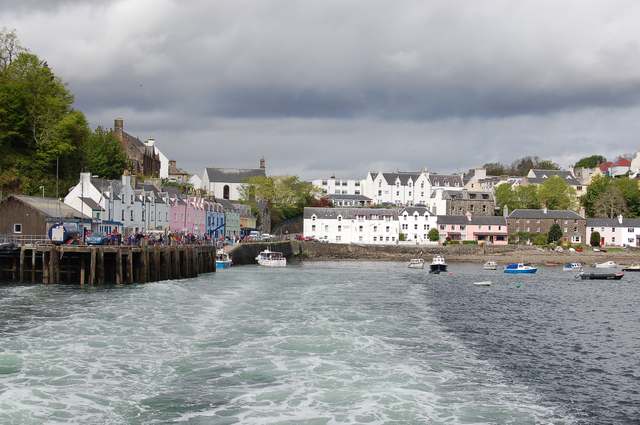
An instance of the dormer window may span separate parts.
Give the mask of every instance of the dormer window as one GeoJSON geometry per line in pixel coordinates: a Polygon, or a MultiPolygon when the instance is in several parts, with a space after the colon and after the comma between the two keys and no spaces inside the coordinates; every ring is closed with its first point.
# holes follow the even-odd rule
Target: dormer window
{"type": "Polygon", "coordinates": [[[339,216],[338,214],[337,219],[339,222],[342,220],[342,216],[340,215],[339,216]]]}
{"type": "Polygon", "coordinates": [[[311,216],[311,220],[314,221],[315,221],[317,217],[315,214],[311,216]]]}

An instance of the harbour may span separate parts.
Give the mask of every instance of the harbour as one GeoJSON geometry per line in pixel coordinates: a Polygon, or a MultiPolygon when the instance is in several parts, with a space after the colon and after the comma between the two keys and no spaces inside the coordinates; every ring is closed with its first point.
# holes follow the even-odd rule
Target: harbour
{"type": "Polygon", "coordinates": [[[105,286],[82,290],[74,285],[10,285],[0,287],[0,320],[3,343],[0,359],[0,423],[37,423],[130,424],[175,423],[198,424],[330,424],[334,423],[409,424],[481,423],[628,424],[637,419],[638,379],[635,353],[639,350],[637,310],[639,275],[616,283],[575,281],[570,273],[544,267],[535,275],[509,276],[497,271],[483,271],[480,264],[455,263],[447,274],[429,275],[426,270],[407,269],[405,262],[351,262],[298,263],[279,270],[255,266],[233,267],[220,273],[147,285],[105,286]],[[492,287],[475,287],[477,280],[492,280],[492,287]]]}

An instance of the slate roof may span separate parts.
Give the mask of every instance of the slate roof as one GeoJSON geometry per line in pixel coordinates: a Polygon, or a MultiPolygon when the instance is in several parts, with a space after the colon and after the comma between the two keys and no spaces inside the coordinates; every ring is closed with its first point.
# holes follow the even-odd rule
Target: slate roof
{"type": "Polygon", "coordinates": [[[354,219],[358,216],[369,216],[373,215],[384,216],[392,216],[394,221],[398,220],[398,209],[369,208],[325,208],[305,207],[303,217],[308,220],[314,213],[318,219],[337,219],[338,215],[341,215],[343,219],[354,219]]]}
{"type": "Polygon", "coordinates": [[[217,202],[222,205],[226,213],[227,212],[239,212],[231,201],[224,199],[216,199],[216,203],[217,202]]]}
{"type": "Polygon", "coordinates": [[[575,186],[579,186],[583,185],[568,171],[562,170],[545,170],[533,169],[529,171],[534,173],[535,177],[527,177],[527,181],[532,184],[541,184],[553,176],[557,176],[561,178],[566,181],[570,185],[575,186]]]}
{"type": "Polygon", "coordinates": [[[624,218],[623,216],[622,223],[616,218],[587,218],[587,227],[640,227],[640,218],[624,218]]]}
{"type": "Polygon", "coordinates": [[[331,200],[346,200],[367,201],[373,201],[369,198],[363,195],[359,195],[353,194],[354,195],[346,194],[330,194],[325,197],[331,200]]]}
{"type": "Polygon", "coordinates": [[[443,199],[454,200],[483,200],[492,201],[494,197],[490,191],[483,191],[453,190],[442,190],[443,199]]]}
{"type": "Polygon", "coordinates": [[[223,168],[206,168],[206,172],[209,180],[209,182],[226,183],[243,183],[252,177],[266,177],[265,169],[257,168],[259,169],[245,169],[223,168]]]}
{"type": "Polygon", "coordinates": [[[470,221],[466,216],[437,216],[437,224],[449,224],[472,225],[499,225],[506,226],[507,223],[505,218],[502,216],[472,216],[470,221]]]}
{"type": "Polygon", "coordinates": [[[94,211],[104,211],[104,210],[100,204],[99,204],[91,198],[85,197],[80,197],[79,199],[86,205],[94,211]]]}
{"type": "Polygon", "coordinates": [[[429,181],[432,186],[441,187],[463,187],[464,185],[462,176],[458,175],[447,175],[433,174],[429,174],[429,181]]]}
{"type": "Polygon", "coordinates": [[[407,206],[409,207],[402,208],[399,213],[401,215],[406,211],[409,215],[413,215],[417,212],[418,214],[422,216],[426,213],[431,216],[432,215],[431,211],[428,207],[424,206],[407,206]]]}
{"type": "Polygon", "coordinates": [[[515,209],[509,216],[509,218],[522,219],[585,219],[574,211],[566,210],[548,210],[546,214],[543,209],[515,209]]]}
{"type": "Polygon", "coordinates": [[[421,174],[420,172],[397,172],[395,173],[382,173],[382,174],[388,185],[395,185],[397,179],[401,179],[400,180],[401,185],[407,185],[410,178],[414,183],[421,174]]]}
{"type": "Polygon", "coordinates": [[[117,194],[122,192],[123,186],[121,180],[116,180],[106,179],[95,177],[91,177],[90,180],[93,185],[104,195],[106,191],[107,192],[111,191],[112,188],[116,199],[120,199],[117,194]]]}
{"type": "Polygon", "coordinates": [[[61,217],[62,218],[79,218],[90,219],[90,217],[56,199],[36,197],[20,195],[13,195],[9,198],[13,197],[48,217],[53,218],[61,217]]]}

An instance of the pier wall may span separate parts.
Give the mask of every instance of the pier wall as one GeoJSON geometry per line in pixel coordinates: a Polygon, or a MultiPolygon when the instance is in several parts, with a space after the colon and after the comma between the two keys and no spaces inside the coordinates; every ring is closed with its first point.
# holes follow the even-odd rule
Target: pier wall
{"type": "Polygon", "coordinates": [[[215,246],[148,246],[140,247],[118,246],[90,246],[84,247],[68,246],[40,245],[38,246],[27,246],[5,247],[0,253],[0,282],[57,284],[58,283],[86,285],[140,283],[152,282],[173,279],[192,278],[204,273],[215,272],[215,246]]]}

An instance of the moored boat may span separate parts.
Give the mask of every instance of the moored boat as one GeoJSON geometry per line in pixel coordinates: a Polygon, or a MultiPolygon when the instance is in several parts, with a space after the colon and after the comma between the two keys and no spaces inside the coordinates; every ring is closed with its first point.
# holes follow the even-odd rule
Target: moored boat
{"type": "Polygon", "coordinates": [[[430,273],[438,274],[441,272],[446,272],[447,270],[447,265],[445,259],[441,255],[438,255],[434,256],[431,264],[430,265],[430,273]]]}
{"type": "Polygon", "coordinates": [[[533,274],[537,272],[537,268],[528,264],[522,263],[513,263],[506,266],[503,273],[516,274],[533,274]]]}
{"type": "Polygon", "coordinates": [[[627,266],[622,269],[623,272],[640,272],[640,264],[634,264],[627,266]]]}
{"type": "Polygon", "coordinates": [[[497,263],[494,261],[488,261],[484,263],[483,268],[485,270],[497,270],[497,263]]]}
{"type": "Polygon", "coordinates": [[[607,262],[593,264],[595,268],[615,268],[619,266],[613,261],[605,261],[607,262]]]}
{"type": "Polygon", "coordinates": [[[408,265],[408,268],[417,269],[423,269],[424,267],[424,259],[411,259],[408,265]]]}
{"type": "Polygon", "coordinates": [[[493,285],[491,281],[481,281],[479,282],[474,282],[473,285],[476,286],[483,286],[485,287],[493,285]]]}
{"type": "Polygon", "coordinates": [[[620,272],[614,272],[610,273],[580,273],[575,277],[584,280],[618,280],[623,279],[624,273],[620,272]]]}
{"type": "Polygon", "coordinates": [[[581,263],[566,263],[563,267],[563,271],[582,271],[583,267],[581,263]]]}
{"type": "Polygon", "coordinates": [[[259,253],[259,255],[256,258],[257,263],[262,266],[269,267],[286,267],[286,259],[281,252],[274,252],[267,249],[259,253]]]}
{"type": "Polygon", "coordinates": [[[223,250],[221,249],[217,251],[216,256],[216,269],[218,270],[230,268],[232,265],[232,261],[228,253],[227,253],[223,250]]]}

